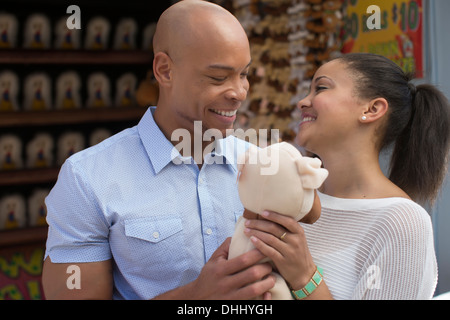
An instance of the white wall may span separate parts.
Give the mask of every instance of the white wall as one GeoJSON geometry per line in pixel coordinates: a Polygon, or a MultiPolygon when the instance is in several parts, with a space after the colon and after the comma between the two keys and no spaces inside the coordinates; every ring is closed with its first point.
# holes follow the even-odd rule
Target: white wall
{"type": "MultiPolygon", "coordinates": [[[[425,51],[427,71],[426,80],[436,85],[450,100],[450,33],[448,27],[448,20],[450,17],[450,1],[446,0],[425,0],[426,9],[425,34],[426,47],[425,51]]],[[[449,173],[443,187],[442,193],[432,210],[432,219],[434,227],[436,250],[439,272],[438,286],[436,292],[438,294],[450,291],[450,175],[449,173]]]]}

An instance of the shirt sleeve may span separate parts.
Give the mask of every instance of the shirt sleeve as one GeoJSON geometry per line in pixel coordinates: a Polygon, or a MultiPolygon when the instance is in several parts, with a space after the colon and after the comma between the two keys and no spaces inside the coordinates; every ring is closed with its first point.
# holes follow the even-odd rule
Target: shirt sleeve
{"type": "Polygon", "coordinates": [[[57,182],[46,199],[47,213],[47,222],[49,226],[45,257],[50,256],[52,262],[57,263],[77,263],[103,261],[111,258],[111,253],[108,240],[109,231],[109,227],[98,205],[94,194],[90,191],[89,186],[84,180],[70,159],[65,162],[60,171],[57,182]]]}
{"type": "Polygon", "coordinates": [[[437,266],[434,247],[432,226],[430,218],[425,210],[416,204],[407,204],[393,209],[393,214],[389,214],[379,224],[377,228],[377,238],[372,248],[372,253],[361,273],[357,288],[354,292],[353,299],[376,300],[416,300],[431,299],[437,284],[437,266]]]}

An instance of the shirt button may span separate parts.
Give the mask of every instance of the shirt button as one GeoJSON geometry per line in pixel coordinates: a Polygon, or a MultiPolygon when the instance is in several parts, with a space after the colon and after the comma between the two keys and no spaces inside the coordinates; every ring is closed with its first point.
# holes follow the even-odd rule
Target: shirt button
{"type": "Polygon", "coordinates": [[[159,237],[159,233],[155,231],[153,234],[152,233],[154,239],[158,239],[159,237]]]}
{"type": "Polygon", "coordinates": [[[203,184],[204,180],[200,177],[199,180],[199,184],[203,184]]]}
{"type": "Polygon", "coordinates": [[[212,233],[212,229],[208,228],[206,231],[207,236],[208,235],[211,235],[212,233]]]}

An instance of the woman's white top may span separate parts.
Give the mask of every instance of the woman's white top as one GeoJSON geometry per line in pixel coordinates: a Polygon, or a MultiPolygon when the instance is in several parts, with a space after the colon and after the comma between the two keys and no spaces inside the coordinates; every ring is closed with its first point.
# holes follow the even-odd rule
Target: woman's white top
{"type": "Polygon", "coordinates": [[[322,207],[321,217],[312,225],[301,224],[305,231],[310,251],[316,264],[323,268],[325,281],[335,299],[431,299],[437,285],[437,266],[434,247],[432,223],[426,210],[413,201],[403,198],[365,199],[342,199],[319,193],[322,207]]]}

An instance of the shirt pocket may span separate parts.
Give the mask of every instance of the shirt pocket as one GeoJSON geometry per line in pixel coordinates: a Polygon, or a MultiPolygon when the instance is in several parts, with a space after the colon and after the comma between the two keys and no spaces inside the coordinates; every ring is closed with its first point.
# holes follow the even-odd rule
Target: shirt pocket
{"type": "Polygon", "coordinates": [[[183,272],[187,270],[186,245],[184,239],[183,227],[181,219],[175,216],[129,219],[124,221],[125,233],[128,243],[129,253],[134,263],[135,271],[142,272],[148,277],[156,281],[171,279],[171,282],[181,279],[183,272]]]}

